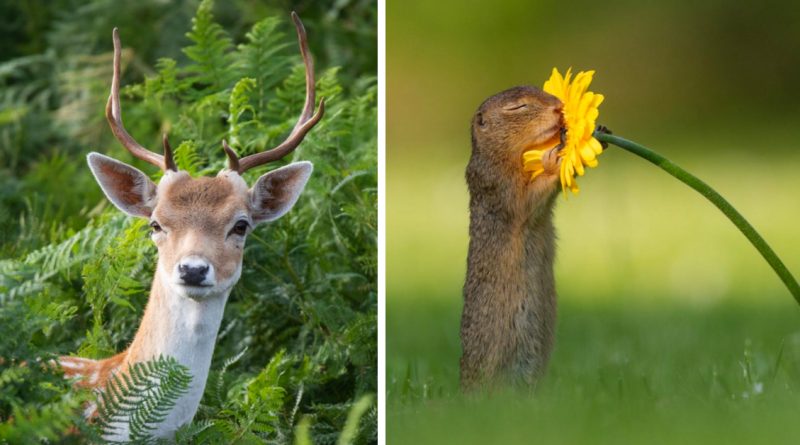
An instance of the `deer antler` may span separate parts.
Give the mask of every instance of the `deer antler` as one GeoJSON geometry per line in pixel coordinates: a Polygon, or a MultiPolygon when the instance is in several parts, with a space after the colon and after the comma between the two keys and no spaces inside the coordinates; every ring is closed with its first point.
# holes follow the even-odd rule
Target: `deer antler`
{"type": "Polygon", "coordinates": [[[106,117],[113,133],[120,143],[137,158],[159,167],[163,170],[177,170],[167,138],[165,133],[163,140],[165,155],[163,156],[149,151],[133,139],[124,127],[122,120],[121,109],[119,95],[121,46],[118,29],[114,27],[113,32],[114,58],[113,56],[113,75],[110,95],[106,107],[106,117]]]}
{"type": "Polygon", "coordinates": [[[305,67],[306,93],[304,108],[292,131],[284,141],[276,147],[270,150],[250,155],[240,159],[224,140],[222,146],[229,158],[229,169],[240,174],[254,167],[282,158],[294,150],[302,141],[307,133],[317,124],[324,114],[324,98],[321,99],[316,113],[312,115],[315,102],[315,82],[313,62],[308,47],[306,31],[300,19],[296,13],[292,12],[292,17],[297,33],[301,52],[305,67]]]}

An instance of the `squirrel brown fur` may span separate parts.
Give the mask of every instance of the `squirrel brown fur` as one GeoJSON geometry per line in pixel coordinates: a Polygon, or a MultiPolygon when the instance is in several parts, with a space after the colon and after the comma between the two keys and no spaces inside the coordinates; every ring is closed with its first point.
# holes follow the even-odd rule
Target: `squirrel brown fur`
{"type": "Polygon", "coordinates": [[[553,347],[557,305],[553,268],[555,256],[555,232],[552,221],[553,206],[559,189],[559,147],[548,149],[543,160],[545,172],[532,180],[529,172],[523,171],[522,155],[526,150],[551,140],[558,141],[562,131],[561,100],[535,87],[522,86],[509,89],[486,99],[472,119],[472,153],[465,173],[470,195],[470,237],[461,328],[462,351],[461,366],[462,389],[491,386],[501,382],[534,384],[544,371],[553,347]]]}

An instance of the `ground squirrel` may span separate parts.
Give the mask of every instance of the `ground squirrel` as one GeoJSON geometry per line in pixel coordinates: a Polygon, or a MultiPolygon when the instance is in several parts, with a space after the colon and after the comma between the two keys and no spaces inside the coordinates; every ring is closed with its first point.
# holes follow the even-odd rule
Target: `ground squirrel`
{"type": "Polygon", "coordinates": [[[552,211],[558,191],[560,160],[557,147],[549,150],[544,157],[545,172],[532,181],[529,173],[523,171],[522,153],[528,149],[552,139],[556,145],[562,133],[562,104],[559,99],[537,88],[528,86],[509,89],[487,99],[479,108],[472,121],[472,154],[465,173],[470,195],[470,238],[461,330],[462,349],[461,370],[462,388],[467,389],[503,381],[533,384],[545,369],[553,344],[556,315],[556,295],[553,271],[555,251],[555,234],[552,222],[552,211]]]}

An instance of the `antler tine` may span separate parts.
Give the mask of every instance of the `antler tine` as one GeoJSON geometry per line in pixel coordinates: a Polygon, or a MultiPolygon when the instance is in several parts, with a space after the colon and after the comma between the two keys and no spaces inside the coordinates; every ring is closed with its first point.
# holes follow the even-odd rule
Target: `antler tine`
{"type": "Polygon", "coordinates": [[[222,143],[223,149],[228,157],[228,169],[232,171],[240,172],[239,160],[237,155],[235,151],[228,145],[226,140],[223,140],[222,143]]]}
{"type": "Polygon", "coordinates": [[[116,26],[113,30],[113,43],[114,47],[113,68],[113,75],[110,95],[106,107],[106,117],[113,133],[120,143],[132,154],[136,157],[149,163],[159,167],[163,170],[174,169],[175,164],[171,157],[171,150],[168,149],[169,145],[165,143],[165,151],[169,157],[166,161],[164,156],[149,151],[133,139],[123,126],[120,101],[119,97],[121,46],[118,29],[116,26]]]}
{"type": "Polygon", "coordinates": [[[295,149],[301,143],[305,136],[320,120],[324,114],[324,98],[320,100],[317,111],[312,116],[315,100],[315,82],[313,62],[308,46],[306,31],[298,15],[292,11],[292,17],[298,37],[299,44],[305,67],[306,93],[303,111],[289,136],[283,142],[273,149],[263,152],[250,155],[238,160],[238,173],[243,173],[251,168],[282,158],[295,149]]]}
{"type": "Polygon", "coordinates": [[[164,163],[163,168],[165,171],[168,170],[177,171],[177,167],[174,160],[172,150],[170,145],[168,139],[167,133],[163,133],[162,140],[163,147],[164,151],[164,163]]]}

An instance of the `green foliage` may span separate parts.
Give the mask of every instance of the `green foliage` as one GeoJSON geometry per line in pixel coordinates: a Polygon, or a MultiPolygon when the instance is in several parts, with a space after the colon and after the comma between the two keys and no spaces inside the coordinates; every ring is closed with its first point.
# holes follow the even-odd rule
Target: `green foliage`
{"type": "Polygon", "coordinates": [[[274,17],[267,17],[254,25],[250,32],[246,33],[246,43],[239,46],[239,51],[241,55],[238,59],[239,69],[254,74],[255,86],[258,90],[256,96],[258,100],[256,109],[262,111],[273,90],[282,79],[278,74],[290,66],[289,60],[284,58],[274,61],[274,57],[287,48],[291,46],[285,38],[285,34],[279,30],[280,20],[274,17]],[[269,66],[273,69],[263,70],[258,69],[269,66]]]}
{"type": "Polygon", "coordinates": [[[192,81],[201,84],[206,84],[208,89],[220,89],[225,87],[232,74],[228,68],[231,58],[229,51],[232,43],[230,38],[220,25],[214,21],[212,12],[213,0],[203,0],[198,8],[196,16],[192,20],[192,30],[186,35],[195,44],[184,49],[184,53],[196,64],[191,70],[192,75],[192,81]]]}
{"type": "MultiPolygon", "coordinates": [[[[54,400],[40,408],[36,408],[31,402],[14,406],[10,413],[13,419],[0,424],[0,437],[4,443],[22,444],[27,443],[37,443],[45,441],[52,441],[63,439],[69,430],[75,423],[76,414],[81,412],[81,405],[90,399],[86,396],[77,396],[73,394],[65,394],[64,396],[54,400]]],[[[86,433],[89,437],[93,437],[91,431],[84,431],[87,425],[83,425],[79,430],[86,433]]]]}
{"type": "Polygon", "coordinates": [[[103,250],[84,263],[82,271],[83,285],[83,297],[92,309],[92,322],[91,331],[87,332],[86,339],[78,352],[81,357],[98,358],[114,354],[114,350],[108,333],[104,328],[104,310],[109,302],[122,309],[136,310],[128,297],[145,292],[144,284],[154,271],[144,264],[144,260],[155,253],[153,246],[146,242],[145,232],[146,220],[126,220],[124,224],[125,228],[112,239],[103,250]]]}
{"type": "Polygon", "coordinates": [[[364,395],[354,404],[350,412],[348,413],[346,422],[344,428],[337,441],[337,445],[348,445],[353,444],[357,437],[359,421],[372,406],[373,404],[373,399],[372,395],[364,395]]]}
{"type": "Polygon", "coordinates": [[[174,358],[161,356],[150,361],[133,364],[129,369],[129,373],[113,376],[99,397],[97,426],[102,431],[104,436],[112,436],[121,428],[129,429],[130,440],[134,442],[144,442],[153,440],[150,433],[155,429],[155,425],[165,419],[180,397],[187,392],[192,377],[188,369],[177,362],[174,358]]]}
{"type": "MultiPolygon", "coordinates": [[[[357,402],[377,391],[377,259],[377,87],[373,72],[340,79],[338,68],[328,68],[317,59],[317,97],[326,99],[326,115],[287,162],[306,159],[314,162],[315,172],[295,208],[279,221],[258,227],[248,238],[241,280],[228,300],[203,401],[193,423],[178,430],[177,443],[285,443],[295,441],[296,431],[306,431],[310,443],[334,443],[342,436],[355,445],[376,442],[377,418],[372,402],[357,402]]],[[[82,419],[83,404],[94,396],[75,390],[55,369],[33,365],[67,353],[100,359],[127,347],[137,328],[155,266],[155,250],[147,236],[146,221],[128,218],[106,204],[81,155],[92,147],[129,162],[130,156],[113,144],[102,118],[110,74],[110,58],[107,53],[91,60],[97,71],[85,79],[72,75],[74,92],[83,91],[84,111],[69,117],[69,124],[43,128],[46,138],[65,148],[56,156],[37,145],[42,162],[30,162],[9,146],[0,146],[0,154],[19,168],[19,174],[2,176],[0,195],[0,251],[0,358],[0,442],[39,443],[43,440],[82,444],[98,438],[98,425],[87,425],[82,419]],[[76,425],[82,436],[66,436],[65,425],[76,425]]],[[[135,42],[142,39],[120,23],[124,51],[122,101],[127,129],[146,146],[159,146],[161,132],[169,132],[178,166],[194,175],[213,175],[226,165],[219,141],[225,139],[242,155],[270,148],[286,138],[305,101],[303,67],[288,15],[258,20],[248,32],[228,34],[215,18],[216,6],[204,0],[197,10],[182,58],[177,51],[161,58],[139,56],[135,42]],[[149,73],[143,81],[135,82],[140,72],[149,73]],[[141,65],[158,59],[153,69],[141,65]]],[[[183,386],[182,373],[165,359],[143,366],[112,390],[103,427],[128,412],[136,421],[136,440],[147,442],[149,430],[183,386]],[[149,374],[174,379],[165,389],[151,388],[154,395],[137,399],[153,382],[149,374]]],[[[38,60],[16,59],[0,65],[0,76],[15,73],[0,93],[13,106],[0,113],[0,139],[25,141],[25,134],[35,128],[22,120],[53,113],[51,99],[58,98],[47,75],[59,56],[44,54],[38,60]],[[24,84],[41,86],[26,94],[24,84]]],[[[314,55],[325,50],[315,46],[318,18],[304,16],[314,55]]],[[[263,167],[245,174],[250,184],[268,169],[263,167]]],[[[88,12],[81,9],[68,17],[87,21],[88,12]]],[[[110,51],[110,25],[101,31],[110,51]]],[[[73,41],[91,42],[91,38],[77,35],[73,41]]],[[[95,10],[106,8],[106,1],[96,1],[95,10]]],[[[63,40],[58,51],[73,47],[63,40]]]]}

